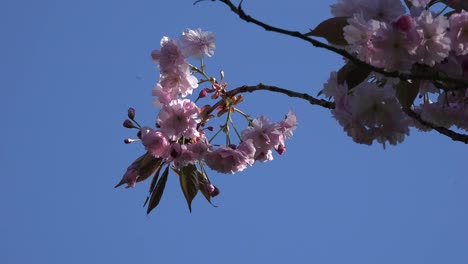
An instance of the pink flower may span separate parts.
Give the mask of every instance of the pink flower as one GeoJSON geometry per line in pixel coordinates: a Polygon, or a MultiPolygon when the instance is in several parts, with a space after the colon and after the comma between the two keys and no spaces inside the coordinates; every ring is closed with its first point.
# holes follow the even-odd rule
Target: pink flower
{"type": "Polygon", "coordinates": [[[370,135],[385,146],[386,141],[393,145],[402,142],[405,134],[409,136],[408,119],[401,109],[399,102],[395,96],[395,92],[393,87],[389,85],[382,87],[378,87],[372,83],[362,83],[354,88],[352,98],[350,102],[352,118],[362,124],[370,135]]]}
{"type": "Polygon", "coordinates": [[[273,122],[269,122],[268,118],[264,116],[260,116],[252,121],[252,126],[247,127],[246,129],[241,132],[241,137],[243,141],[251,139],[256,149],[255,156],[255,160],[265,161],[269,160],[273,160],[272,149],[282,143],[282,135],[279,124],[273,122]]]}
{"type": "Polygon", "coordinates": [[[355,54],[358,58],[362,60],[366,60],[368,52],[368,43],[371,37],[376,31],[380,26],[378,21],[372,20],[366,21],[360,13],[354,15],[354,17],[347,20],[348,24],[343,29],[345,39],[349,44],[347,47],[348,51],[355,54]]]}
{"type": "Polygon", "coordinates": [[[210,32],[205,32],[199,28],[195,30],[188,29],[184,31],[181,37],[183,44],[183,48],[185,56],[192,56],[197,59],[202,59],[204,55],[210,57],[214,54],[215,44],[215,39],[214,35],[210,32]]]}
{"type": "Polygon", "coordinates": [[[293,130],[295,130],[298,124],[296,114],[291,111],[289,111],[284,120],[282,120],[279,124],[279,129],[282,133],[285,138],[289,138],[293,136],[293,130]]]}
{"type": "Polygon", "coordinates": [[[145,147],[146,150],[156,157],[164,157],[168,154],[167,153],[169,147],[169,143],[168,140],[162,132],[148,128],[145,127],[141,129],[143,131],[141,134],[142,139],[142,143],[145,147]]]}
{"type": "Polygon", "coordinates": [[[170,39],[167,37],[163,37],[161,40],[161,50],[154,50],[151,54],[153,60],[159,63],[159,68],[161,73],[165,73],[170,72],[177,68],[181,65],[187,64],[185,57],[182,51],[179,47],[177,40],[170,39]]]}
{"type": "Polygon", "coordinates": [[[157,120],[157,124],[161,130],[169,139],[173,140],[177,140],[181,137],[184,137],[188,139],[200,136],[199,132],[197,130],[197,126],[201,120],[198,107],[194,103],[187,99],[178,99],[172,101],[168,104],[163,106],[160,111],[157,120]]]}
{"type": "Polygon", "coordinates": [[[353,17],[354,14],[359,13],[361,9],[360,0],[338,0],[337,4],[333,4],[329,7],[331,7],[331,13],[336,17],[353,17]]]}
{"type": "Polygon", "coordinates": [[[450,50],[450,38],[446,34],[449,23],[445,16],[438,16],[434,18],[430,11],[423,11],[417,19],[416,18],[417,24],[416,29],[422,40],[421,44],[416,48],[416,58],[419,63],[433,66],[448,57],[450,50]]]}
{"type": "Polygon", "coordinates": [[[205,154],[205,161],[208,166],[212,169],[219,172],[224,173],[233,173],[241,171],[245,169],[248,165],[252,165],[254,162],[253,155],[255,148],[254,148],[251,140],[249,140],[241,143],[237,149],[231,148],[233,147],[222,146],[217,149],[213,151],[210,151],[205,154]]]}
{"type": "Polygon", "coordinates": [[[171,144],[170,155],[168,161],[173,162],[175,168],[181,168],[189,164],[193,164],[197,161],[197,157],[195,153],[188,149],[187,145],[174,142],[175,143],[171,144]]]}
{"type": "Polygon", "coordinates": [[[460,13],[455,13],[450,16],[449,20],[450,28],[449,35],[451,40],[452,48],[455,52],[456,55],[464,55],[468,53],[468,12],[464,10],[460,13]]]}
{"type": "Polygon", "coordinates": [[[391,70],[408,71],[415,61],[414,55],[417,48],[421,41],[414,27],[402,31],[395,25],[390,25],[386,23],[380,23],[380,27],[371,38],[368,46],[369,50],[367,60],[371,64],[378,67],[382,67],[391,70]]]}
{"type": "Polygon", "coordinates": [[[412,5],[418,7],[425,6],[432,0],[410,0],[410,1],[412,5]]]}
{"type": "Polygon", "coordinates": [[[187,149],[192,152],[196,160],[200,160],[204,158],[205,153],[207,153],[211,146],[204,137],[200,137],[196,143],[189,144],[187,145],[187,149]]]}
{"type": "Polygon", "coordinates": [[[165,74],[161,74],[159,83],[153,90],[153,96],[156,96],[155,103],[157,105],[163,105],[167,104],[171,101],[178,98],[178,96],[185,97],[193,92],[193,89],[198,87],[198,81],[196,77],[192,75],[187,64],[181,65],[177,68],[173,69],[173,71],[167,72],[165,74]]]}
{"type": "Polygon", "coordinates": [[[446,127],[450,127],[454,125],[461,129],[468,130],[468,103],[467,91],[459,90],[440,94],[436,103],[427,102],[423,104],[417,109],[423,119],[428,121],[438,126],[446,127]]]}
{"type": "Polygon", "coordinates": [[[362,14],[364,19],[368,20],[372,19],[380,21],[388,22],[392,21],[405,13],[405,9],[401,2],[396,0],[339,0],[338,3],[331,6],[332,12],[333,15],[338,16],[353,17],[355,14],[360,13],[362,14]]]}
{"type": "Polygon", "coordinates": [[[177,99],[178,95],[177,90],[173,89],[170,89],[173,87],[167,86],[163,86],[159,83],[153,88],[152,93],[152,95],[156,97],[155,98],[152,104],[156,107],[161,107],[168,104],[172,101],[177,99]]]}
{"type": "Polygon", "coordinates": [[[392,86],[379,87],[374,83],[363,82],[348,92],[347,86],[338,84],[336,78],[336,73],[332,73],[330,78],[323,91],[327,95],[334,95],[335,99],[335,109],[332,110],[332,114],[350,137],[357,143],[371,145],[374,140],[376,140],[384,145],[388,142],[393,145],[403,141],[405,135],[409,134],[408,119],[401,109],[399,103],[394,94],[394,90],[392,86]]]}

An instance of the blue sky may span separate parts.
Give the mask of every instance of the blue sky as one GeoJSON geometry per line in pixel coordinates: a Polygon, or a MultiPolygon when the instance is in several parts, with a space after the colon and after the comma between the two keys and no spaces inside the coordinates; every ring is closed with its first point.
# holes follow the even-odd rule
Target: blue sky
{"type": "MultiPolygon", "coordinates": [[[[402,145],[384,150],[380,145],[366,146],[353,143],[332,118],[329,111],[280,95],[261,92],[247,95],[242,109],[254,116],[266,114],[273,120],[280,120],[290,108],[297,113],[300,124],[293,138],[287,142],[287,152],[270,163],[258,164],[237,175],[209,174],[222,193],[213,200],[220,207],[212,208],[200,195],[194,200],[192,214],[188,211],[176,177],[171,174],[160,206],[148,216],[142,206],[149,183],[140,183],[135,189],[114,188],[128,165],[144,151],[139,144],[123,145],[122,139],[133,135],[121,126],[128,107],[136,107],[138,120],[146,124],[152,124],[158,111],[151,106],[151,90],[159,75],[149,57],[151,50],[158,48],[161,36],[177,37],[186,28],[201,28],[215,33],[217,40],[215,56],[207,60],[207,71],[215,74],[222,68],[231,87],[262,82],[316,95],[332,71],[342,66],[342,59],[326,51],[312,48],[307,43],[265,31],[239,20],[220,3],[208,1],[193,6],[191,1],[133,1],[3,0],[0,6],[1,53],[0,74],[2,121],[0,157],[3,173],[0,194],[0,263],[275,263],[412,263],[468,263],[468,181],[466,177],[467,147],[434,133],[412,132],[402,145]]],[[[329,7],[332,1],[291,0],[287,1],[245,1],[245,10],[260,19],[287,28],[305,31],[330,16],[329,7]]]]}

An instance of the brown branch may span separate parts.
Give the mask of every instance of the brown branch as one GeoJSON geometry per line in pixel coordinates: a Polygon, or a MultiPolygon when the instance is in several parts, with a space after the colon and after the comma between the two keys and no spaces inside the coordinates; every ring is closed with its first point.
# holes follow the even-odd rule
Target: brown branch
{"type": "Polygon", "coordinates": [[[421,116],[412,110],[411,109],[407,109],[405,110],[404,110],[407,115],[415,119],[420,123],[425,126],[429,127],[446,136],[450,138],[454,141],[464,142],[462,143],[468,144],[468,135],[457,133],[447,128],[439,126],[437,126],[427,121],[423,120],[421,116]]]}
{"type": "MultiPolygon", "coordinates": [[[[318,99],[306,93],[301,93],[271,85],[267,85],[260,83],[257,85],[252,86],[244,85],[234,89],[230,91],[226,92],[223,99],[219,101],[208,110],[208,114],[212,112],[224,103],[225,99],[242,93],[249,92],[249,93],[257,91],[264,90],[284,94],[291,97],[302,99],[307,101],[311,104],[320,106],[324,108],[331,109],[335,109],[335,103],[327,101],[322,99],[318,99]]],[[[406,109],[408,110],[404,110],[407,115],[415,119],[423,125],[429,127],[433,129],[439,133],[448,137],[454,141],[458,141],[463,143],[468,144],[468,135],[463,134],[455,132],[447,128],[438,126],[431,123],[422,119],[420,115],[410,109],[406,109]]]]}
{"type": "Polygon", "coordinates": [[[248,92],[250,93],[255,91],[264,90],[270,91],[272,92],[281,93],[291,97],[299,98],[307,101],[311,104],[320,106],[324,108],[331,109],[335,108],[334,102],[330,102],[322,99],[318,99],[306,93],[301,93],[286,89],[270,85],[267,85],[260,83],[254,86],[249,86],[245,85],[234,89],[228,92],[227,93],[228,98],[237,94],[248,92]]]}
{"type": "Polygon", "coordinates": [[[363,61],[362,61],[343,49],[332,46],[316,40],[304,34],[297,31],[292,31],[272,26],[256,19],[246,14],[242,8],[242,4],[243,0],[240,2],[239,6],[235,6],[230,0],[217,0],[225,4],[244,21],[258,25],[266,30],[301,39],[312,44],[313,46],[331,51],[344,57],[356,64],[356,65],[381,74],[388,77],[397,78],[404,80],[417,80],[440,81],[454,84],[459,86],[453,88],[445,87],[441,88],[446,91],[461,89],[468,86],[468,79],[449,77],[445,73],[439,72],[427,74],[423,73],[415,73],[411,74],[407,73],[403,73],[396,71],[388,71],[382,68],[376,67],[363,61]]]}
{"type": "MultiPolygon", "coordinates": [[[[315,47],[322,48],[343,56],[359,66],[364,68],[381,74],[388,77],[398,78],[402,80],[418,80],[441,81],[464,86],[468,86],[468,80],[464,79],[449,77],[440,72],[428,74],[421,73],[415,74],[409,74],[396,71],[387,71],[382,68],[376,67],[360,60],[345,50],[331,46],[311,38],[297,31],[292,31],[272,26],[253,18],[245,13],[242,8],[242,4],[243,0],[241,0],[237,8],[230,0],[218,0],[226,5],[244,21],[253,23],[269,31],[275,32],[301,39],[310,43],[315,47]]],[[[237,88],[226,93],[225,97],[229,97],[246,92],[252,92],[260,90],[265,90],[284,94],[289,96],[306,100],[311,104],[320,106],[329,109],[334,109],[334,102],[329,102],[325,100],[315,98],[305,93],[301,93],[278,87],[260,83],[255,86],[249,86],[245,85],[237,88]]],[[[435,130],[439,133],[448,137],[455,141],[463,142],[468,145],[468,135],[457,133],[447,128],[438,126],[422,119],[420,115],[409,109],[405,110],[407,115],[415,119],[423,125],[427,126],[435,130]]],[[[225,102],[223,98],[210,108],[208,112],[210,113],[225,102]]],[[[446,87],[445,90],[454,90],[459,88],[452,89],[446,87]]]]}

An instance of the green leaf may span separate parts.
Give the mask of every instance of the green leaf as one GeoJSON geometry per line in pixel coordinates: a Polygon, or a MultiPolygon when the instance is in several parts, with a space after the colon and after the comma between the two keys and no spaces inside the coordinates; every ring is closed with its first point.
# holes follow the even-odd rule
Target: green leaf
{"type": "Polygon", "coordinates": [[[157,183],[151,195],[148,206],[147,210],[147,214],[149,214],[153,209],[157,207],[160,201],[164,191],[168,176],[169,172],[169,166],[167,166],[158,182],[157,183]]]}
{"type": "Polygon", "coordinates": [[[418,81],[413,80],[411,83],[407,81],[401,80],[399,83],[394,86],[396,90],[396,96],[398,99],[404,110],[409,109],[410,109],[419,91],[419,86],[420,82],[418,81]]]}
{"type": "Polygon", "coordinates": [[[199,189],[199,174],[201,174],[201,172],[197,170],[196,166],[192,164],[190,164],[186,166],[179,170],[175,170],[175,171],[179,176],[181,188],[184,194],[190,213],[191,211],[191,204],[199,189]]]}
{"type": "Polygon", "coordinates": [[[371,72],[371,71],[365,68],[357,66],[357,65],[350,61],[342,67],[338,72],[337,76],[339,85],[340,84],[342,84],[346,83],[348,87],[348,89],[352,89],[353,88],[367,79],[371,72]]]}
{"type": "Polygon", "coordinates": [[[330,44],[336,45],[343,46],[348,44],[344,37],[343,29],[348,23],[347,21],[348,17],[335,17],[322,21],[317,27],[305,35],[325,38],[330,44]]]}

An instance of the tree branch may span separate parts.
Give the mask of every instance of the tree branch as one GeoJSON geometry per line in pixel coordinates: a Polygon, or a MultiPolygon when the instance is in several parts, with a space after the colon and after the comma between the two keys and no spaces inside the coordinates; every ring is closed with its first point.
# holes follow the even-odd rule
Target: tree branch
{"type": "MultiPolygon", "coordinates": [[[[445,82],[450,83],[464,87],[468,86],[468,79],[456,78],[447,76],[443,73],[439,72],[427,74],[421,73],[411,74],[394,71],[388,71],[382,68],[376,67],[360,60],[345,50],[329,45],[311,38],[297,31],[292,31],[272,26],[258,20],[248,15],[243,11],[242,6],[243,0],[240,1],[239,6],[235,6],[230,0],[218,0],[226,5],[244,21],[258,25],[266,30],[301,39],[312,44],[313,46],[331,51],[344,57],[356,64],[356,65],[383,75],[388,77],[397,78],[404,80],[424,80],[436,82],[445,82]]],[[[245,85],[237,88],[226,93],[228,97],[241,93],[248,92],[252,92],[260,90],[267,90],[273,92],[281,93],[289,96],[306,100],[311,104],[320,106],[329,109],[334,109],[334,102],[329,102],[325,100],[315,98],[305,93],[300,93],[278,87],[260,83],[255,86],[249,86],[245,85]]],[[[404,110],[407,115],[415,119],[423,125],[431,128],[455,141],[463,142],[468,145],[468,135],[455,132],[447,128],[438,126],[422,119],[420,115],[410,109],[404,110]]],[[[210,112],[214,111],[218,106],[222,105],[224,100],[221,100],[211,107],[210,112]]],[[[460,89],[460,87],[452,88],[444,87],[443,89],[447,91],[460,89]]]]}
{"type": "Polygon", "coordinates": [[[312,44],[313,46],[331,51],[344,57],[356,64],[356,65],[381,74],[388,77],[397,78],[404,80],[416,80],[439,81],[450,83],[457,85],[456,87],[442,87],[443,90],[448,91],[460,89],[468,86],[468,80],[463,78],[449,77],[444,72],[439,72],[427,74],[423,73],[403,73],[396,71],[388,71],[382,68],[376,67],[363,61],[362,61],[343,49],[332,46],[316,40],[304,34],[297,31],[292,31],[272,26],[256,19],[246,14],[242,8],[242,1],[240,1],[239,6],[235,6],[230,0],[217,0],[225,4],[244,21],[258,25],[266,30],[301,39],[312,44]]]}
{"type": "Polygon", "coordinates": [[[425,126],[429,127],[435,130],[441,134],[446,136],[450,138],[454,141],[464,142],[462,143],[468,144],[468,135],[464,134],[457,133],[447,128],[435,125],[422,119],[420,115],[410,109],[404,109],[405,113],[409,116],[415,119],[420,123],[425,126]]]}
{"type": "MultiPolygon", "coordinates": [[[[230,91],[226,92],[223,99],[219,101],[211,107],[208,111],[208,113],[211,113],[225,102],[225,98],[228,98],[242,93],[249,92],[249,93],[257,91],[264,90],[284,94],[291,97],[302,99],[307,101],[311,104],[320,106],[324,108],[331,109],[335,109],[335,103],[327,101],[322,99],[318,99],[306,93],[301,93],[271,85],[267,85],[260,83],[257,85],[252,86],[244,85],[234,89],[230,91]]],[[[423,125],[429,127],[433,129],[439,133],[448,137],[454,141],[458,141],[463,143],[468,144],[468,135],[455,132],[447,128],[438,126],[422,119],[420,115],[410,109],[404,109],[405,113],[409,116],[415,119],[423,125]]]]}
{"type": "Polygon", "coordinates": [[[334,102],[330,102],[322,99],[318,99],[306,93],[301,93],[286,89],[270,85],[267,85],[260,83],[254,86],[249,86],[245,85],[234,89],[228,92],[227,93],[228,98],[237,94],[248,92],[250,93],[255,91],[264,90],[270,91],[272,92],[281,93],[291,97],[299,98],[307,101],[311,104],[320,106],[324,108],[331,109],[335,108],[334,102]]]}

